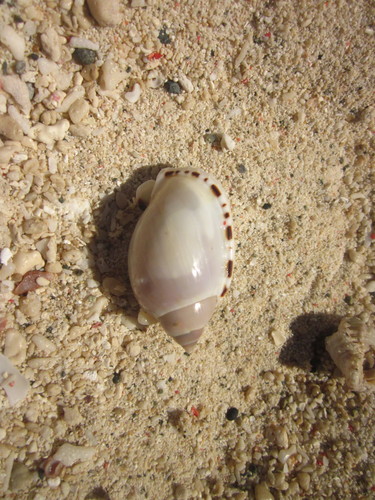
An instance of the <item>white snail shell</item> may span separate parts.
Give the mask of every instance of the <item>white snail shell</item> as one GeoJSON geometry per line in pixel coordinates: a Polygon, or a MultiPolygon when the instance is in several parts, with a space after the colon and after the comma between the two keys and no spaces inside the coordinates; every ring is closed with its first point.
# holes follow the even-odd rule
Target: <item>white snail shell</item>
{"type": "MultiPolygon", "coordinates": [[[[229,286],[233,271],[234,246],[230,205],[223,188],[212,176],[202,171],[190,169],[180,170],[167,168],[160,171],[151,192],[150,203],[137,224],[130,243],[128,261],[129,275],[132,288],[139,303],[144,310],[160,321],[165,331],[190,354],[211,317],[219,298],[225,294],[229,286]]],[[[149,183],[144,190],[150,192],[149,183]]]]}

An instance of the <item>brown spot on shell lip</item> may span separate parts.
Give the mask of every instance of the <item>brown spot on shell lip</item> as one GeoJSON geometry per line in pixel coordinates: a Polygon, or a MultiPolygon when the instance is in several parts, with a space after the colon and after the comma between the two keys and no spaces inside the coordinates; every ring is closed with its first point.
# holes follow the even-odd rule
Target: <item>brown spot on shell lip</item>
{"type": "Polygon", "coordinates": [[[225,218],[229,218],[230,216],[230,215],[227,211],[224,215],[225,218]]]}
{"type": "Polygon", "coordinates": [[[233,270],[233,261],[231,260],[229,260],[227,264],[227,273],[229,278],[231,278],[233,270]]]}
{"type": "Polygon", "coordinates": [[[195,177],[199,177],[200,175],[200,173],[199,172],[195,172],[195,171],[190,174],[195,177]]]}
{"type": "Polygon", "coordinates": [[[221,192],[218,187],[214,184],[212,184],[211,187],[211,189],[216,196],[219,197],[221,194],[221,192]]]}
{"type": "Polygon", "coordinates": [[[177,175],[180,172],[177,170],[173,170],[165,172],[165,177],[169,177],[177,175]]]}
{"type": "Polygon", "coordinates": [[[221,298],[222,297],[226,294],[227,290],[228,290],[226,286],[225,285],[221,294],[221,298]]]}
{"type": "Polygon", "coordinates": [[[228,240],[231,240],[233,236],[232,233],[232,228],[231,226],[227,226],[226,229],[226,236],[228,240]]]}

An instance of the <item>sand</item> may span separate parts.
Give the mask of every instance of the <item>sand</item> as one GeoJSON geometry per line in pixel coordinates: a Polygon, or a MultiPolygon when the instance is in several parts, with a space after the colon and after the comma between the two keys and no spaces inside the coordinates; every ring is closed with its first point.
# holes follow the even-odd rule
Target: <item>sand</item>
{"type": "Polygon", "coordinates": [[[12,407],[3,389],[0,393],[0,489],[3,499],[275,499],[289,498],[370,499],[374,494],[374,394],[369,383],[351,391],[325,349],[324,338],[337,330],[341,319],[357,316],[368,331],[373,325],[374,306],[373,149],[374,120],[373,103],[374,6],[371,1],[208,1],[182,2],[146,0],[119,3],[117,15],[93,11],[103,26],[93,19],[81,0],[0,2],[2,77],[0,95],[0,242],[1,258],[0,349],[31,385],[25,398],[12,407]],[[199,344],[189,356],[156,324],[142,329],[137,322],[138,307],[127,278],[127,247],[141,211],[134,202],[136,188],[164,167],[202,169],[219,179],[231,201],[236,251],[232,286],[218,306],[199,344]],[[29,270],[41,270],[26,296],[15,295],[14,288],[29,270]],[[77,63],[77,47],[95,62],[87,67],[77,63]],[[170,93],[163,85],[168,79],[178,83],[177,94],[170,93]]]}

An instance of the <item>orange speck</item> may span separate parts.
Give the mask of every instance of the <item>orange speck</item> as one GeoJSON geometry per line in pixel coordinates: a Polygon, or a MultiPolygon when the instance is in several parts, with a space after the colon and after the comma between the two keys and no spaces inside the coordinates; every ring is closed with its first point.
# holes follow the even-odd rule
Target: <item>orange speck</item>
{"type": "Polygon", "coordinates": [[[198,409],[194,406],[192,406],[191,409],[192,416],[193,415],[198,418],[200,413],[198,409]]]}

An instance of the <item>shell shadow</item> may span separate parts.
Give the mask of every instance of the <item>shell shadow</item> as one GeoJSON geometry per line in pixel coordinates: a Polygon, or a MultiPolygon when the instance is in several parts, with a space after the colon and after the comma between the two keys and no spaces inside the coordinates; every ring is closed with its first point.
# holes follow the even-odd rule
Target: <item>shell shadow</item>
{"type": "Polygon", "coordinates": [[[320,369],[325,359],[329,359],[325,349],[325,338],[337,331],[341,318],[340,316],[334,314],[316,313],[308,313],[299,316],[294,319],[290,325],[292,335],[283,346],[280,353],[279,358],[280,363],[289,366],[293,366],[314,372],[320,369]]]}
{"type": "Polygon", "coordinates": [[[155,179],[159,171],[166,167],[170,168],[170,165],[158,164],[138,168],[129,177],[126,182],[115,188],[113,192],[103,197],[98,208],[94,212],[95,233],[88,245],[91,256],[91,266],[96,280],[101,283],[102,293],[109,298],[111,310],[119,310],[126,314],[135,314],[139,308],[132,291],[128,275],[127,257],[130,240],[136,224],[142,212],[134,203],[136,190],[139,185],[149,179],[155,179]],[[103,281],[106,277],[115,278],[123,287],[121,294],[113,294],[103,286],[103,281]]]}

